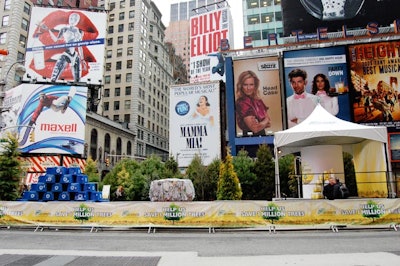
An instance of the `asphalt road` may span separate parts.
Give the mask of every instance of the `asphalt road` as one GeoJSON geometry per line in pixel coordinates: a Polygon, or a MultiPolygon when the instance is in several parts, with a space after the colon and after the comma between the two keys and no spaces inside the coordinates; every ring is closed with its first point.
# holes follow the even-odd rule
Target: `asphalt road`
{"type": "Polygon", "coordinates": [[[330,230],[278,231],[274,234],[267,231],[217,231],[211,234],[206,230],[158,230],[154,233],[150,233],[146,230],[106,231],[90,232],[86,230],[49,230],[39,231],[2,228],[0,232],[0,265],[116,265],[155,265],[160,266],[175,265],[352,265],[356,266],[367,265],[400,265],[400,232],[389,228],[377,230],[340,230],[336,233],[330,230]]]}

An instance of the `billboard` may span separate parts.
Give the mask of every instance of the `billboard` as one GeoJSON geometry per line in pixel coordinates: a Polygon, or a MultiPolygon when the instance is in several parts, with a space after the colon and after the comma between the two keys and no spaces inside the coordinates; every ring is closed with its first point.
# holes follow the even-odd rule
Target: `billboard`
{"type": "Polygon", "coordinates": [[[32,3],[35,5],[51,6],[64,7],[75,7],[82,8],[97,7],[98,5],[98,0],[85,0],[81,1],[75,0],[32,0],[32,3]]]}
{"type": "Polygon", "coordinates": [[[281,0],[284,31],[284,36],[290,36],[293,30],[301,30],[305,33],[313,33],[317,32],[317,27],[327,27],[329,32],[334,32],[342,29],[343,24],[350,28],[365,28],[369,22],[377,22],[380,27],[392,24],[394,20],[399,18],[400,7],[398,1],[392,0],[376,1],[354,0],[339,0],[335,1],[327,0],[302,0],[298,1],[286,0],[281,0]]]}
{"type": "Polygon", "coordinates": [[[400,127],[400,111],[399,104],[400,82],[400,52],[399,54],[400,41],[393,41],[391,42],[386,42],[368,43],[348,46],[351,73],[352,91],[352,109],[354,116],[354,122],[370,125],[383,125],[388,127],[388,131],[399,131],[400,127]]]}
{"type": "Polygon", "coordinates": [[[86,121],[87,87],[52,85],[28,84],[23,84],[7,91],[4,100],[4,108],[8,110],[1,115],[3,130],[14,133],[18,136],[19,148],[22,153],[45,153],[68,154],[83,154],[84,150],[85,125],[86,121]]]}
{"type": "Polygon", "coordinates": [[[104,49],[107,17],[105,13],[76,10],[33,7],[32,12],[27,45],[25,65],[28,74],[24,76],[25,82],[33,79],[39,82],[55,82],[59,81],[86,82],[92,84],[101,84],[102,82],[104,59],[104,49]]]}
{"type": "Polygon", "coordinates": [[[236,137],[260,136],[271,135],[275,132],[283,129],[282,120],[281,92],[278,57],[267,57],[265,58],[257,58],[233,61],[234,76],[235,98],[236,137]]]}
{"type": "Polygon", "coordinates": [[[208,165],[215,159],[221,157],[221,140],[220,117],[220,91],[219,82],[212,82],[208,83],[188,84],[171,86],[170,91],[170,125],[169,132],[170,154],[175,157],[180,167],[187,167],[196,155],[200,156],[204,165],[208,165]]]}
{"type": "Polygon", "coordinates": [[[333,115],[344,120],[351,121],[351,116],[349,98],[349,93],[348,71],[345,47],[342,46],[328,48],[301,50],[284,52],[284,69],[287,117],[288,128],[292,127],[304,121],[313,110],[315,106],[319,103],[328,111],[333,115]]]}
{"type": "Polygon", "coordinates": [[[190,83],[204,82],[211,81],[221,80],[225,81],[225,52],[229,50],[230,46],[233,41],[233,34],[230,9],[227,7],[190,17],[190,83]]]}

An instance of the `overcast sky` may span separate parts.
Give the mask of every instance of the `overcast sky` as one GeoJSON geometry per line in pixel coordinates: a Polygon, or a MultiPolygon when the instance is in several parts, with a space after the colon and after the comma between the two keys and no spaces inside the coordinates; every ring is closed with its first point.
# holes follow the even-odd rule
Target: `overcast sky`
{"type": "MultiPolygon", "coordinates": [[[[242,18],[243,20],[242,9],[242,0],[227,0],[230,6],[233,20],[234,34],[234,49],[239,49],[243,48],[243,23],[242,18]]],[[[178,0],[153,0],[162,14],[162,20],[165,26],[169,26],[170,14],[170,6],[172,3],[187,2],[183,0],[182,1],[178,0]]]]}

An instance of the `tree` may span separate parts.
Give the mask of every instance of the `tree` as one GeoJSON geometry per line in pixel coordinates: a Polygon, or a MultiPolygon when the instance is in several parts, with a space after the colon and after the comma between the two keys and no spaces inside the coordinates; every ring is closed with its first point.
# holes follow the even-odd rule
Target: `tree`
{"type": "Polygon", "coordinates": [[[352,155],[346,152],[343,152],[344,174],[345,172],[345,182],[350,194],[350,196],[358,196],[357,185],[356,180],[355,169],[352,155]]]}
{"type": "Polygon", "coordinates": [[[96,161],[94,161],[90,156],[86,161],[86,165],[84,171],[84,172],[88,177],[89,182],[99,182],[99,173],[98,173],[96,161]]]}
{"type": "Polygon", "coordinates": [[[242,191],[243,195],[242,194],[242,199],[247,200],[253,200],[256,193],[257,188],[255,186],[256,178],[257,178],[253,171],[255,163],[253,159],[248,156],[248,152],[243,149],[233,158],[233,163],[235,171],[237,174],[240,181],[242,191]]]}
{"type": "Polygon", "coordinates": [[[228,147],[227,155],[224,162],[221,163],[220,168],[220,175],[218,183],[217,196],[217,200],[240,200],[242,196],[242,192],[239,180],[234,168],[232,161],[232,156],[228,147]]]}
{"type": "Polygon", "coordinates": [[[255,195],[255,199],[262,200],[272,200],[275,190],[275,166],[272,155],[271,151],[268,145],[262,143],[259,148],[256,154],[257,159],[254,166],[254,172],[258,178],[255,183],[255,187],[259,190],[257,190],[255,195]]]}
{"type": "Polygon", "coordinates": [[[3,150],[0,155],[0,200],[7,201],[13,201],[20,197],[19,184],[22,173],[22,170],[20,162],[17,158],[21,155],[18,149],[18,140],[14,135],[8,134],[7,138],[2,139],[6,141],[0,144],[3,150]]]}
{"type": "Polygon", "coordinates": [[[297,197],[298,188],[297,181],[297,180],[294,174],[294,160],[295,158],[293,154],[289,154],[280,158],[279,159],[279,169],[280,187],[281,195],[286,195],[292,197],[297,197]]]}
{"type": "Polygon", "coordinates": [[[188,167],[186,171],[186,174],[187,178],[191,180],[193,184],[196,194],[196,200],[200,200],[201,201],[205,200],[205,188],[207,185],[205,180],[206,168],[203,164],[201,157],[197,154],[195,154],[195,155],[188,167]]]}
{"type": "Polygon", "coordinates": [[[170,156],[166,162],[165,163],[165,177],[163,178],[182,178],[182,174],[179,171],[178,163],[175,160],[173,156],[170,156]]]}
{"type": "Polygon", "coordinates": [[[219,177],[219,172],[221,163],[221,159],[214,159],[206,168],[205,179],[205,181],[206,179],[204,191],[205,190],[204,196],[204,200],[215,200],[217,197],[217,189],[219,177]]]}

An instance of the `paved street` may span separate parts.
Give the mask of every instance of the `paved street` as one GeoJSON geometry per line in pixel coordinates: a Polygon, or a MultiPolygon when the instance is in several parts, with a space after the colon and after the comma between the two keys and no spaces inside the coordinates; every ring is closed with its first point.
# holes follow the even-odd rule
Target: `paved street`
{"type": "Polygon", "coordinates": [[[159,230],[154,233],[148,233],[146,229],[120,231],[112,230],[93,232],[78,230],[47,230],[34,232],[30,229],[19,230],[12,229],[0,229],[0,265],[134,265],[153,266],[206,265],[340,265],[352,265],[356,266],[371,265],[398,265],[400,261],[400,232],[392,229],[368,230],[339,230],[338,234],[329,230],[285,231],[278,231],[274,234],[267,231],[217,231],[210,235],[207,230],[159,230]]]}

